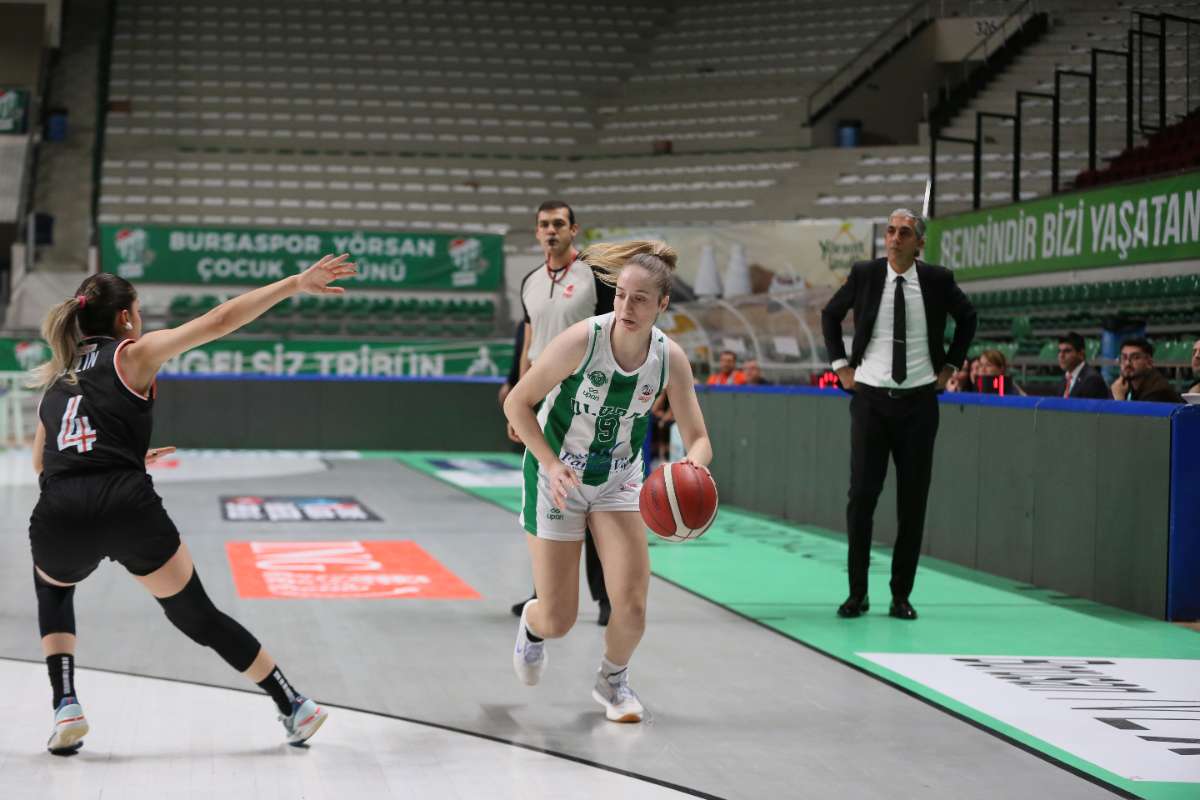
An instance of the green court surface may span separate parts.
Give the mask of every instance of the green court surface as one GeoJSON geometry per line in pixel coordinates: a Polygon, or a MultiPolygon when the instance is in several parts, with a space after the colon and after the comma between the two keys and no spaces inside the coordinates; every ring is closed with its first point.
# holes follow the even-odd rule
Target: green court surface
{"type": "MultiPolygon", "coordinates": [[[[793,524],[726,506],[703,539],[679,544],[662,542],[650,535],[653,574],[744,617],[884,681],[1120,793],[1157,800],[1200,799],[1200,634],[1174,625],[928,558],[922,560],[912,600],[921,618],[910,623],[887,617],[890,549],[878,548],[872,558],[873,609],[861,619],[841,620],[833,612],[846,593],[844,534],[793,524]]],[[[501,453],[377,453],[370,456],[393,458],[516,513],[520,503],[520,456],[501,453]]]]}

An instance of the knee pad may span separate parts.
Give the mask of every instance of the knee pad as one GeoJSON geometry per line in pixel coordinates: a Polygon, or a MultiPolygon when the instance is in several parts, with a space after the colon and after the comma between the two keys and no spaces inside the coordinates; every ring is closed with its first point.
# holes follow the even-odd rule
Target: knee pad
{"type": "Polygon", "coordinates": [[[58,586],[47,582],[38,574],[36,566],[33,571],[35,588],[38,604],[38,612],[39,630],[42,637],[56,633],[76,634],[73,604],[74,586],[68,587],[58,586]]]}
{"type": "Polygon", "coordinates": [[[181,631],[198,644],[213,649],[236,670],[241,672],[250,667],[261,648],[260,643],[240,624],[217,609],[203,588],[197,572],[193,571],[192,577],[180,592],[170,597],[157,599],[168,619],[181,631]]]}

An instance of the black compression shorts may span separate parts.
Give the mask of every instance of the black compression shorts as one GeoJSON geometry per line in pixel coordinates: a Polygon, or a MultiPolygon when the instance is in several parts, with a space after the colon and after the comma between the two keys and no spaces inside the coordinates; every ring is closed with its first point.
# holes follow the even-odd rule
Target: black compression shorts
{"type": "Polygon", "coordinates": [[[105,557],[118,562],[135,575],[146,575],[163,566],[176,552],[180,544],[179,532],[167,514],[149,476],[144,472],[130,470],[60,476],[42,482],[41,495],[30,519],[30,541],[34,564],[56,581],[75,584],[87,577],[105,557]]]}

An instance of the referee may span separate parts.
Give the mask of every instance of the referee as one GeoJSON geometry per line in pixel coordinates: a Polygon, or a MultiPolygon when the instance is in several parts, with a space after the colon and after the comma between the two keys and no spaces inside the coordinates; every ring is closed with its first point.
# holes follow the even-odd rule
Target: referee
{"type": "MultiPolygon", "coordinates": [[[[600,280],[589,265],[580,260],[573,241],[580,231],[574,213],[567,203],[548,199],[537,208],[535,235],[545,254],[545,261],[525,276],[521,285],[521,298],[524,315],[524,343],[519,357],[520,375],[524,375],[549,342],[576,322],[612,311],[615,289],[600,280]]],[[[607,625],[611,609],[600,560],[590,531],[585,533],[585,565],[589,591],[599,607],[598,625],[607,625]]],[[[532,598],[525,598],[512,606],[513,616],[520,616],[525,603],[532,598]]],[[[518,441],[510,423],[509,437],[518,441]]]]}

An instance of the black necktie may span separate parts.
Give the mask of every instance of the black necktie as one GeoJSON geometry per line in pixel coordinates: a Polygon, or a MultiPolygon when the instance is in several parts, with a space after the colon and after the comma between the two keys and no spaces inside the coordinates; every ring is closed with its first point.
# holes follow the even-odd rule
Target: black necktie
{"type": "Polygon", "coordinates": [[[894,295],[893,344],[892,353],[892,379],[898,385],[903,383],[907,375],[906,362],[906,313],[903,290],[904,282],[904,277],[897,277],[894,295]]]}

